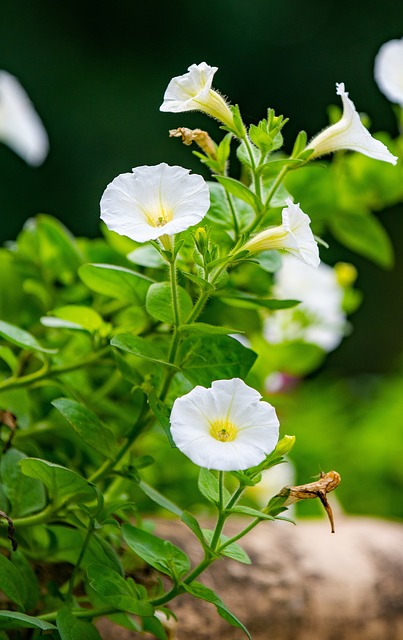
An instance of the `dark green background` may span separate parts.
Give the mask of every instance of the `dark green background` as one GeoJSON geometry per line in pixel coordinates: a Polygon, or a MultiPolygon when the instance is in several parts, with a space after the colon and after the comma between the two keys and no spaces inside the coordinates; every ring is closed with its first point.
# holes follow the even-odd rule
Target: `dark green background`
{"type": "MultiPolygon", "coordinates": [[[[403,36],[403,4],[396,0],[361,2],[337,2],[325,0],[220,0],[153,2],[118,0],[100,3],[83,0],[60,2],[48,0],[0,0],[0,66],[17,76],[29,92],[50,135],[51,153],[43,166],[34,170],[4,146],[0,146],[0,241],[14,238],[26,219],[38,212],[54,214],[76,234],[98,235],[99,199],[105,187],[116,175],[141,164],[176,163],[203,172],[195,157],[176,140],[168,140],[168,129],[178,126],[201,126],[217,133],[216,124],[199,114],[161,114],[158,109],[169,78],[184,73],[189,65],[203,60],[219,68],[214,86],[240,105],[246,120],[253,123],[263,116],[268,105],[291,119],[285,133],[288,149],[301,127],[311,136],[327,124],[326,106],[337,101],[334,82],[344,82],[358,109],[369,113],[373,131],[384,129],[396,134],[393,112],[373,81],[373,60],[382,42],[403,36]]],[[[351,373],[392,369],[403,346],[401,293],[403,244],[402,207],[383,213],[382,220],[389,230],[397,253],[397,267],[387,274],[362,259],[357,260],[334,242],[324,258],[328,262],[353,259],[360,269],[359,285],[366,300],[354,318],[354,339],[347,339],[327,363],[334,371],[351,373]]]]}

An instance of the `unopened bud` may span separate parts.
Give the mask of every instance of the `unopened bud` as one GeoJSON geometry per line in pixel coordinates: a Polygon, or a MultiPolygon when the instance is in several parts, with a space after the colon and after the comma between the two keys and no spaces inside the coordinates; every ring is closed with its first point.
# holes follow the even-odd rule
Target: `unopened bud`
{"type": "Polygon", "coordinates": [[[293,436],[286,435],[280,440],[279,441],[275,449],[275,454],[279,456],[282,456],[288,454],[294,446],[296,438],[293,436]]]}
{"type": "Polygon", "coordinates": [[[338,262],[334,268],[335,272],[338,283],[341,287],[345,288],[353,284],[358,276],[356,268],[352,264],[343,262],[338,262]]]}
{"type": "Polygon", "coordinates": [[[207,233],[204,227],[198,227],[194,235],[197,248],[202,255],[204,255],[208,245],[208,238],[207,233]]]}

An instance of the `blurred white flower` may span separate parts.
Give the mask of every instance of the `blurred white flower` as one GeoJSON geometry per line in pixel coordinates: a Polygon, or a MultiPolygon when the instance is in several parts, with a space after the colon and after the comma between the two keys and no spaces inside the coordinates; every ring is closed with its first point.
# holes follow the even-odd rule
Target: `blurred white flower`
{"type": "Polygon", "coordinates": [[[302,302],[294,308],[278,310],[267,318],[264,324],[264,336],[269,343],[278,343],[298,341],[317,345],[327,352],[336,348],[341,341],[345,332],[346,322],[346,317],[342,308],[343,290],[339,284],[334,269],[323,263],[320,264],[318,269],[314,269],[297,261],[293,256],[285,255],[283,259],[282,266],[276,274],[273,290],[273,297],[280,299],[296,299],[302,302]]]}
{"type": "MultiPolygon", "coordinates": [[[[261,481],[257,484],[246,489],[244,495],[252,500],[261,508],[265,508],[271,498],[278,494],[283,487],[295,484],[296,473],[294,465],[288,460],[284,463],[279,464],[272,468],[263,471],[261,481]]],[[[289,516],[291,514],[284,514],[289,516]]]]}
{"type": "Polygon", "coordinates": [[[210,205],[209,188],[202,177],[178,166],[170,166],[164,163],[154,166],[141,166],[133,169],[131,173],[120,174],[108,185],[101,198],[101,218],[111,230],[142,243],[166,235],[170,236],[198,223],[205,215],[210,205]]]}
{"type": "Polygon", "coordinates": [[[259,393],[245,384],[241,379],[236,378],[229,380],[219,380],[212,383],[211,388],[196,386],[191,392],[175,400],[171,414],[171,431],[173,439],[178,448],[196,464],[205,468],[225,471],[244,470],[260,463],[266,456],[274,450],[278,440],[279,424],[274,407],[266,402],[262,401],[259,393]]]}
{"type": "Polygon", "coordinates": [[[245,244],[243,248],[253,253],[265,250],[275,249],[284,250],[291,253],[304,262],[314,267],[318,266],[320,261],[318,247],[310,227],[310,218],[301,209],[299,205],[292,202],[290,198],[286,198],[287,207],[282,210],[282,225],[269,228],[259,233],[245,244]]]}
{"type": "Polygon", "coordinates": [[[17,79],[8,72],[0,70],[0,141],[7,145],[30,165],[39,165],[43,162],[47,155],[49,147],[48,137],[44,127],[27,94],[17,79]]]}
{"type": "Polygon", "coordinates": [[[362,123],[353,103],[345,90],[344,83],[336,83],[337,90],[337,94],[341,96],[343,105],[343,114],[341,119],[336,123],[326,128],[320,133],[307,145],[307,149],[313,149],[314,153],[309,157],[311,159],[343,149],[357,151],[372,158],[395,164],[397,161],[397,157],[393,156],[382,142],[373,138],[369,132],[362,123]]]}
{"type": "Polygon", "coordinates": [[[230,127],[233,127],[233,117],[228,105],[223,97],[215,90],[211,88],[214,75],[218,68],[209,66],[207,63],[203,62],[197,65],[195,63],[188,68],[188,72],[181,76],[175,77],[168,84],[160,110],[166,112],[181,112],[199,110],[217,119],[230,127]]]}
{"type": "Polygon", "coordinates": [[[375,59],[374,75],[377,83],[380,89],[391,102],[396,103],[403,107],[403,38],[399,40],[395,39],[387,42],[382,45],[375,59]]]}

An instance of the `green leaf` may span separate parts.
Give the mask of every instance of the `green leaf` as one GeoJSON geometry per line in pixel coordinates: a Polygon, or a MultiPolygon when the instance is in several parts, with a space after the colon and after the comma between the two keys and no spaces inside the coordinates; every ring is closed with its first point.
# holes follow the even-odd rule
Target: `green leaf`
{"type": "Polygon", "coordinates": [[[139,305],[144,304],[148,288],[153,282],[150,278],[124,267],[106,264],[85,264],[80,267],[79,272],[80,279],[91,289],[108,297],[139,305]]]}
{"type": "Polygon", "coordinates": [[[221,176],[215,176],[219,183],[230,193],[235,196],[239,198],[251,206],[255,210],[259,212],[263,209],[263,205],[261,201],[249,188],[239,181],[232,178],[221,176]]]}
{"type": "Polygon", "coordinates": [[[0,591],[3,591],[8,598],[24,610],[24,606],[26,597],[26,586],[23,578],[21,574],[11,561],[7,559],[4,555],[0,554],[0,591]]]}
{"type": "MultiPolygon", "coordinates": [[[[28,610],[33,610],[36,606],[38,602],[40,594],[40,589],[38,580],[34,570],[32,562],[31,563],[19,549],[12,554],[11,559],[12,563],[16,567],[23,579],[25,591],[24,608],[28,610]]],[[[21,591],[22,595],[23,591],[21,591]]]]}
{"type": "Polygon", "coordinates": [[[158,640],[168,640],[168,637],[160,620],[155,616],[151,617],[145,617],[142,619],[143,625],[143,631],[150,633],[158,640]]]}
{"type": "Polygon", "coordinates": [[[172,448],[176,448],[176,445],[173,440],[170,428],[170,411],[166,405],[157,397],[154,388],[148,395],[148,399],[149,405],[152,411],[160,424],[164,430],[170,444],[172,448]]]}
{"type": "Polygon", "coordinates": [[[181,362],[181,368],[185,377],[195,385],[199,384],[208,387],[215,379],[230,379],[236,377],[245,378],[256,359],[256,354],[251,350],[243,346],[236,340],[228,336],[214,335],[187,338],[183,341],[180,352],[181,362]]]}
{"type": "Polygon", "coordinates": [[[89,500],[96,500],[96,495],[95,488],[91,485],[82,477],[73,471],[60,465],[36,458],[25,458],[20,461],[22,471],[26,476],[40,480],[47,488],[51,500],[60,502],[73,497],[78,501],[89,500]]]}
{"type": "Polygon", "coordinates": [[[180,549],[171,543],[138,528],[125,524],[122,528],[123,538],[132,550],[141,558],[150,565],[159,571],[172,577],[177,579],[189,571],[190,567],[190,562],[188,556],[180,549]]]}
{"type": "MultiPolygon", "coordinates": [[[[84,529],[75,529],[69,526],[55,525],[47,525],[46,530],[48,534],[48,539],[41,549],[42,553],[46,552],[46,556],[49,562],[68,562],[74,565],[79,557],[87,531],[84,529]]],[[[93,532],[81,563],[82,568],[85,569],[91,564],[101,564],[114,570],[115,572],[122,573],[121,565],[118,557],[111,545],[97,534],[93,532]]]]}
{"type": "Polygon", "coordinates": [[[286,309],[294,307],[301,302],[297,300],[281,300],[270,298],[261,298],[245,292],[237,291],[228,292],[228,290],[222,290],[221,295],[220,293],[222,301],[229,305],[237,307],[236,306],[248,308],[263,307],[271,310],[286,309]],[[226,295],[230,292],[230,296],[226,295]]]}
{"type": "Polygon", "coordinates": [[[200,322],[182,325],[179,329],[180,333],[184,334],[188,333],[192,334],[213,335],[226,335],[231,334],[244,333],[243,331],[236,329],[219,325],[213,325],[200,322]]]}
{"type": "Polygon", "coordinates": [[[107,458],[114,459],[117,452],[115,437],[112,431],[108,429],[90,409],[69,398],[59,398],[52,401],[52,405],[61,413],[84,442],[107,458]]]}
{"type": "Polygon", "coordinates": [[[34,512],[39,511],[45,507],[46,499],[44,488],[40,482],[31,478],[28,479],[22,472],[19,462],[26,458],[25,454],[13,448],[10,449],[2,456],[0,464],[0,470],[2,489],[9,500],[12,507],[12,510],[10,514],[13,518],[25,516],[34,512]]]}
{"type": "Polygon", "coordinates": [[[168,499],[166,498],[152,487],[143,481],[140,481],[139,484],[140,489],[153,501],[161,507],[172,513],[177,516],[181,517],[183,513],[181,509],[168,499]]]}
{"type": "MultiPolygon", "coordinates": [[[[167,282],[159,282],[151,285],[147,293],[146,302],[146,308],[148,313],[154,318],[162,322],[170,324],[175,324],[175,318],[172,297],[171,285],[167,282]]],[[[193,305],[192,300],[186,290],[181,287],[177,286],[177,295],[179,311],[179,317],[180,321],[185,321],[192,311],[193,305]]]]}
{"type": "Polygon", "coordinates": [[[238,505],[232,509],[230,513],[237,513],[250,516],[254,518],[259,518],[263,520],[275,520],[272,516],[264,513],[253,508],[241,505],[238,505]]]}
{"type": "Polygon", "coordinates": [[[392,267],[394,261],[392,244],[385,230],[376,217],[369,213],[363,213],[355,211],[339,212],[332,218],[329,221],[332,232],[338,241],[354,251],[370,259],[383,268],[387,269],[392,267]]]}
{"type": "Polygon", "coordinates": [[[2,359],[9,367],[13,373],[16,371],[18,365],[18,361],[15,355],[12,350],[8,347],[4,345],[0,345],[0,359],[2,359]]]}
{"type": "Polygon", "coordinates": [[[0,611],[0,628],[7,629],[30,628],[37,628],[44,631],[51,630],[56,630],[56,627],[52,624],[38,618],[14,611],[0,611]]]}
{"type": "Polygon", "coordinates": [[[201,543],[202,543],[203,547],[208,547],[207,542],[203,532],[198,522],[193,515],[186,511],[183,511],[181,517],[182,522],[194,533],[201,543]]]}
{"type": "Polygon", "coordinates": [[[51,354],[57,353],[57,349],[51,349],[43,347],[36,339],[33,335],[21,329],[17,326],[8,323],[4,321],[0,320],[0,335],[6,340],[22,348],[51,354]]]}
{"type": "MultiPolygon", "coordinates": [[[[219,547],[228,542],[229,538],[225,535],[221,534],[219,539],[218,554],[229,557],[235,560],[244,564],[251,564],[251,561],[247,553],[235,542],[230,544],[221,551],[219,547]]],[[[208,529],[202,529],[203,533],[205,537],[209,544],[211,544],[214,532],[208,529]]]]}
{"type": "Polygon", "coordinates": [[[61,640],[84,640],[102,640],[98,631],[94,625],[87,621],[78,619],[68,608],[63,608],[58,611],[56,619],[58,630],[60,634],[61,640]]]}
{"type": "Polygon", "coordinates": [[[132,251],[127,255],[127,259],[132,262],[140,266],[155,268],[159,268],[164,267],[166,263],[159,252],[153,245],[149,244],[144,244],[139,246],[132,251]]]}
{"type": "Polygon", "coordinates": [[[211,603],[215,606],[220,616],[233,626],[242,629],[249,639],[249,640],[253,640],[245,626],[231,613],[223,602],[215,592],[211,589],[198,582],[194,582],[189,585],[182,583],[183,588],[189,593],[195,597],[211,603]]]}
{"type": "Polygon", "coordinates": [[[138,595],[132,585],[128,582],[118,573],[100,564],[89,564],[87,571],[90,585],[102,599],[111,606],[136,615],[145,616],[152,616],[154,611],[153,607],[149,602],[139,599],[138,595]]]}
{"type": "MultiPolygon", "coordinates": [[[[203,496],[208,500],[213,503],[218,504],[220,499],[219,496],[219,482],[216,476],[207,469],[203,468],[200,468],[198,479],[198,487],[203,496]]],[[[230,495],[228,491],[224,487],[223,492],[223,498],[226,503],[230,500],[230,495]]]]}
{"type": "Polygon", "coordinates": [[[159,345],[144,338],[127,333],[128,334],[119,334],[112,339],[110,344],[124,351],[128,352],[145,359],[169,366],[174,366],[167,362],[167,356],[159,345]]]}
{"type": "Polygon", "coordinates": [[[99,332],[103,328],[107,326],[100,315],[95,310],[88,306],[72,305],[67,305],[53,310],[51,313],[52,315],[41,318],[41,323],[46,326],[84,330],[93,333],[99,332]]]}

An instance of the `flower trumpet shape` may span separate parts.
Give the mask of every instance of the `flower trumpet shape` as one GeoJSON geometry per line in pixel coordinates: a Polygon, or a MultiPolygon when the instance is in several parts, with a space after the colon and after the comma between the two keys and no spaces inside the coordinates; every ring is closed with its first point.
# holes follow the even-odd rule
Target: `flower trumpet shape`
{"type": "Polygon", "coordinates": [[[188,68],[188,72],[181,76],[175,77],[169,83],[165,93],[163,103],[160,107],[160,111],[177,113],[181,112],[199,110],[219,120],[231,128],[234,126],[233,117],[228,105],[223,97],[215,90],[211,88],[213,77],[217,70],[217,67],[212,67],[204,62],[197,65],[195,63],[188,68]]]}
{"type": "Polygon", "coordinates": [[[380,89],[389,100],[403,107],[403,38],[399,40],[392,40],[383,44],[380,49],[375,59],[374,75],[377,83],[380,89]]]}
{"type": "Polygon", "coordinates": [[[196,464],[205,468],[226,471],[244,470],[258,464],[264,460],[265,456],[273,451],[278,440],[279,424],[275,410],[269,403],[262,401],[259,393],[245,384],[241,379],[236,378],[229,380],[219,380],[212,383],[211,388],[196,386],[191,392],[175,400],[171,414],[171,431],[173,439],[179,449],[196,464]]]}
{"type": "Polygon", "coordinates": [[[200,175],[194,174],[190,175],[190,170],[177,166],[170,166],[164,163],[154,166],[141,166],[133,169],[131,173],[120,174],[106,188],[100,202],[101,218],[111,230],[139,242],[143,242],[166,235],[172,235],[198,223],[207,212],[210,202],[208,186],[200,175]]]}
{"type": "Polygon", "coordinates": [[[337,94],[341,96],[343,104],[343,114],[341,119],[336,123],[326,128],[320,133],[307,145],[307,149],[313,149],[313,154],[309,157],[312,159],[339,150],[346,149],[359,152],[372,158],[395,164],[397,161],[397,157],[393,156],[382,142],[373,138],[369,132],[362,123],[353,103],[348,96],[348,92],[345,91],[344,83],[336,84],[337,90],[337,94]]]}
{"type": "Polygon", "coordinates": [[[0,141],[7,145],[30,165],[39,165],[43,162],[47,155],[49,147],[48,137],[43,125],[27,94],[17,79],[6,71],[0,71],[0,141]]]}
{"type": "Polygon", "coordinates": [[[252,253],[273,249],[284,250],[291,253],[304,262],[314,267],[318,266],[320,262],[318,246],[310,227],[310,219],[301,209],[299,205],[292,202],[290,198],[286,198],[287,207],[282,210],[282,225],[269,228],[259,233],[254,237],[247,241],[243,248],[252,253]]]}

